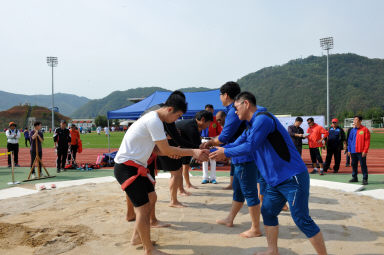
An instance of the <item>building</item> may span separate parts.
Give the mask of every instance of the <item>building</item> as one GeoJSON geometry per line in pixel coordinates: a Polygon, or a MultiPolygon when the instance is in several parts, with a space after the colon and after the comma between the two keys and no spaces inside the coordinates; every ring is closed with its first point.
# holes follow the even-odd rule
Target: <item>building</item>
{"type": "Polygon", "coordinates": [[[84,129],[91,129],[95,124],[95,119],[73,119],[72,122],[73,125],[74,123],[77,127],[78,128],[82,127],[84,129]]]}

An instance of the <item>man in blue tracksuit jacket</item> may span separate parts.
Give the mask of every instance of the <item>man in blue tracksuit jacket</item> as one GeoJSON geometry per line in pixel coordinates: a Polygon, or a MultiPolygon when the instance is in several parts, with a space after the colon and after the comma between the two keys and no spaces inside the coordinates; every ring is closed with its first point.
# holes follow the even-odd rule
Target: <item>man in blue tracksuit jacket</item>
{"type": "Polygon", "coordinates": [[[278,254],[277,240],[278,238],[278,216],[284,205],[288,201],[292,217],[295,223],[299,228],[309,239],[318,254],[327,254],[323,237],[319,228],[309,215],[308,201],[309,197],[309,175],[306,167],[295,147],[288,133],[276,118],[271,114],[266,112],[261,114],[257,111],[256,100],[253,94],[249,92],[243,92],[236,96],[234,106],[239,119],[249,121],[249,127],[235,143],[225,146],[228,148],[217,148],[218,150],[211,153],[210,158],[219,160],[225,157],[231,157],[241,155],[250,151],[252,152],[255,162],[261,174],[264,178],[267,184],[267,188],[261,210],[264,222],[268,244],[268,250],[266,254],[278,254]]]}

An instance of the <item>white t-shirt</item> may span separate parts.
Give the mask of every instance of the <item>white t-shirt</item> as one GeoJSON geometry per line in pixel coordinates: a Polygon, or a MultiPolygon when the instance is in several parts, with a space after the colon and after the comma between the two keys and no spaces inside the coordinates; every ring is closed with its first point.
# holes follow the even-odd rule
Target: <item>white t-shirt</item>
{"type": "Polygon", "coordinates": [[[151,111],[132,124],[126,133],[119,149],[114,160],[117,163],[121,164],[129,160],[131,160],[147,168],[147,162],[155,146],[155,141],[165,140],[166,137],[164,129],[163,124],[158,115],[156,111],[151,111]]]}

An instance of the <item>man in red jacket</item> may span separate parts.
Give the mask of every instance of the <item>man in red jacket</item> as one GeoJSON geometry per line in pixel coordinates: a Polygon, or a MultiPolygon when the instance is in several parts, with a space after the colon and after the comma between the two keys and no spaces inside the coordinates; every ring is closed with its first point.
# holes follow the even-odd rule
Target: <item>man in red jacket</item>
{"type": "Polygon", "coordinates": [[[317,162],[319,163],[320,167],[320,175],[324,175],[323,166],[323,161],[320,152],[320,150],[323,146],[323,140],[330,134],[323,127],[315,123],[313,118],[312,117],[307,119],[307,122],[309,127],[307,131],[308,135],[308,144],[309,146],[311,159],[314,169],[310,174],[314,174],[318,172],[317,165],[316,167],[317,162]]]}
{"type": "Polygon", "coordinates": [[[366,163],[366,158],[370,144],[370,131],[365,126],[361,125],[362,120],[362,116],[355,116],[353,121],[354,127],[350,132],[348,139],[348,155],[350,155],[352,160],[352,179],[348,182],[358,182],[357,171],[358,165],[358,161],[360,161],[361,168],[363,175],[363,180],[362,184],[367,186],[368,182],[368,171],[366,163]]]}

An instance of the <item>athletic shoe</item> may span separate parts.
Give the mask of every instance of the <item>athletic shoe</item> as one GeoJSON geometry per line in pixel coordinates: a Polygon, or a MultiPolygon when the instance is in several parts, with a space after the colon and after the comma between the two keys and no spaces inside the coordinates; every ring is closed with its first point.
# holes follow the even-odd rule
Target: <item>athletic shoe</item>
{"type": "Polygon", "coordinates": [[[205,179],[201,182],[201,184],[205,184],[209,183],[209,181],[205,179]]]}
{"type": "Polygon", "coordinates": [[[316,174],[317,172],[317,170],[313,170],[313,171],[309,173],[311,174],[316,174]]]}
{"type": "Polygon", "coordinates": [[[345,167],[350,167],[350,164],[346,164],[345,167]]]}
{"type": "Polygon", "coordinates": [[[210,181],[212,184],[217,184],[217,181],[214,179],[210,181]]]}
{"type": "Polygon", "coordinates": [[[8,164],[8,168],[11,168],[13,166],[9,165],[8,164]]]}
{"type": "Polygon", "coordinates": [[[334,173],[338,173],[338,170],[334,170],[333,174],[334,173]]]}
{"type": "Polygon", "coordinates": [[[34,179],[35,179],[35,174],[31,174],[31,178],[34,179]]]}
{"type": "Polygon", "coordinates": [[[364,179],[363,178],[362,185],[368,185],[368,180],[364,179]]]}
{"type": "Polygon", "coordinates": [[[352,178],[352,179],[348,181],[351,183],[353,183],[358,182],[358,178],[352,178]]]}
{"type": "Polygon", "coordinates": [[[324,175],[324,171],[320,171],[320,175],[324,175]]]}
{"type": "Polygon", "coordinates": [[[20,165],[18,164],[16,164],[15,167],[20,167],[20,165]]]}
{"type": "Polygon", "coordinates": [[[58,167],[57,172],[58,173],[60,173],[60,169],[58,167]]]}

